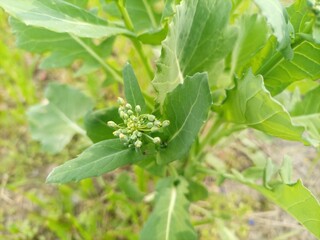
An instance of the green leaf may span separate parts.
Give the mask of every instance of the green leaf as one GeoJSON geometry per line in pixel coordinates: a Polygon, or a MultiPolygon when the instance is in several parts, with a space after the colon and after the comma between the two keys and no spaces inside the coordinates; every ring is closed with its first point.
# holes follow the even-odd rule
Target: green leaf
{"type": "Polygon", "coordinates": [[[254,76],[250,70],[242,79],[237,80],[235,89],[227,91],[227,97],[222,107],[222,113],[225,119],[226,120],[234,123],[246,125],[273,136],[285,139],[306,142],[302,138],[304,128],[293,125],[292,121],[289,114],[283,106],[273,98],[271,96],[269,92],[264,86],[262,75],[254,76]]]}
{"type": "Polygon", "coordinates": [[[98,111],[93,111],[87,114],[84,119],[85,128],[88,136],[94,143],[102,141],[108,139],[115,138],[113,134],[114,130],[107,125],[107,121],[122,122],[122,120],[120,117],[118,113],[118,109],[116,108],[106,108],[108,109],[96,110],[98,111]]]}
{"type": "MultiPolygon", "coordinates": [[[[130,0],[125,2],[124,6],[128,13],[133,25],[135,31],[138,35],[152,31],[158,30],[161,28],[160,24],[161,16],[161,11],[157,5],[159,1],[153,0],[130,0]]],[[[104,10],[114,18],[118,19],[122,19],[121,13],[116,3],[117,0],[107,2],[103,0],[102,4],[104,8],[104,10]]]]}
{"type": "Polygon", "coordinates": [[[320,238],[320,204],[312,193],[303,185],[301,180],[291,185],[282,184],[276,185],[271,191],[265,188],[260,186],[253,186],[257,190],[267,198],[278,205],[292,216],[317,237],[320,238]]]}
{"type": "Polygon", "coordinates": [[[133,181],[131,177],[126,173],[121,173],[117,178],[117,186],[125,193],[127,197],[135,202],[140,202],[143,200],[144,194],[139,190],[137,186],[133,181]]]}
{"type": "Polygon", "coordinates": [[[66,183],[72,181],[78,181],[86,178],[99,176],[103,174],[114,170],[125,165],[129,164],[133,164],[153,154],[154,154],[153,149],[146,149],[142,152],[136,151],[132,148],[125,147],[122,142],[118,139],[112,139],[99,142],[93,145],[87,149],[76,158],[68,161],[62,165],[54,168],[47,178],[47,183],[66,183]]]}
{"type": "Polygon", "coordinates": [[[133,33],[124,28],[109,26],[106,21],[83,9],[64,1],[60,0],[50,1],[52,0],[17,0],[13,1],[9,0],[0,0],[0,7],[1,7],[12,16],[18,19],[27,25],[44,28],[59,33],[68,33],[79,37],[92,38],[97,38],[108,37],[123,34],[133,36],[133,33]]]}
{"type": "Polygon", "coordinates": [[[207,198],[209,194],[207,188],[202,184],[198,182],[194,181],[188,181],[188,187],[189,191],[187,195],[187,197],[190,202],[194,202],[206,199],[207,198]]]}
{"type": "Polygon", "coordinates": [[[313,145],[318,146],[320,145],[320,86],[308,92],[301,101],[297,103],[291,113],[294,124],[295,123],[301,125],[305,127],[310,138],[313,139],[313,145]]]}
{"type": "Polygon", "coordinates": [[[241,74],[243,69],[250,61],[253,56],[264,46],[267,41],[268,35],[268,27],[266,22],[264,18],[260,16],[255,14],[256,15],[243,15],[238,24],[239,28],[239,35],[233,50],[232,55],[233,69],[239,74],[241,74]],[[251,36],[255,36],[254,38],[251,36]]]}
{"type": "Polygon", "coordinates": [[[139,84],[132,67],[128,62],[124,67],[123,71],[124,87],[125,95],[127,102],[131,104],[134,107],[138,105],[140,105],[142,112],[145,112],[146,108],[146,105],[145,100],[142,94],[139,84]]]}
{"type": "Polygon", "coordinates": [[[264,185],[266,188],[270,189],[269,183],[271,180],[274,174],[274,167],[273,163],[271,159],[269,159],[266,161],[266,165],[264,169],[263,179],[264,185]]]}
{"type": "Polygon", "coordinates": [[[288,20],[288,15],[285,8],[284,8],[279,0],[253,0],[258,6],[272,28],[275,36],[276,36],[278,43],[277,49],[283,53],[286,59],[292,59],[293,55],[291,47],[290,28],[291,30],[290,23],[288,20]]]}
{"type": "Polygon", "coordinates": [[[192,0],[188,1],[182,1],[180,5],[176,7],[176,13],[171,24],[169,26],[169,32],[167,37],[162,44],[162,51],[160,59],[157,64],[157,71],[153,82],[155,89],[159,92],[158,100],[162,105],[165,98],[166,94],[176,88],[179,84],[184,82],[185,75],[191,76],[198,72],[207,72],[211,69],[231,51],[236,37],[236,32],[234,28],[228,28],[229,16],[231,8],[231,4],[229,0],[192,0]]]}
{"type": "Polygon", "coordinates": [[[114,38],[110,38],[104,41],[100,45],[96,45],[89,39],[82,39],[74,37],[67,33],[58,33],[47,30],[43,28],[28,26],[18,20],[11,18],[10,21],[11,26],[17,38],[17,46],[28,51],[36,53],[43,53],[52,52],[49,56],[44,59],[40,66],[42,68],[56,68],[70,66],[75,60],[81,59],[83,64],[80,70],[87,69],[85,73],[95,70],[100,67],[106,57],[111,54],[114,38]]]}
{"type": "Polygon", "coordinates": [[[281,165],[280,171],[280,175],[282,179],[283,183],[287,184],[291,184],[292,182],[291,178],[292,176],[292,161],[290,157],[289,156],[285,156],[283,160],[282,167],[281,165]]]}
{"type": "MultiPolygon", "coordinates": [[[[305,41],[301,41],[303,42],[295,44],[293,48],[294,52],[294,58],[290,61],[280,58],[273,62],[272,66],[270,65],[266,65],[263,70],[256,71],[262,73],[265,79],[265,85],[270,91],[273,96],[281,92],[293,82],[307,79],[310,80],[316,80],[320,78],[320,45],[315,44],[311,42],[305,41]]],[[[276,58],[277,55],[272,55],[276,58]]]]}
{"type": "Polygon", "coordinates": [[[235,175],[225,174],[225,177],[238,181],[258,191],[268,199],[276,204],[291,215],[298,221],[307,229],[318,238],[320,238],[320,205],[318,201],[314,195],[303,184],[301,180],[297,181],[296,183],[287,185],[283,183],[278,183],[272,186],[272,189],[268,189],[262,186],[258,185],[247,179],[243,177],[242,173],[236,173],[235,175]]]}
{"type": "Polygon", "coordinates": [[[208,112],[212,102],[208,83],[207,74],[203,73],[198,73],[191,77],[186,78],[183,84],[181,84],[173,91],[167,95],[163,108],[163,115],[164,119],[168,119],[170,121],[170,125],[164,130],[167,137],[164,141],[167,147],[159,151],[158,160],[162,164],[177,160],[184,156],[188,151],[195,139],[202,125],[207,119],[208,112]]]}
{"type": "Polygon", "coordinates": [[[186,197],[188,190],[187,182],[182,178],[167,178],[162,180],[158,183],[155,208],[154,209],[144,226],[140,236],[140,240],[150,240],[151,235],[153,240],[193,240],[197,239],[197,235],[191,224],[188,211],[189,203],[186,197]]]}
{"type": "Polygon", "coordinates": [[[85,134],[84,130],[77,125],[76,121],[82,118],[88,111],[92,109],[93,104],[91,100],[79,91],[66,85],[51,83],[46,90],[45,96],[48,101],[48,103],[37,105],[30,108],[27,113],[33,140],[34,139],[41,142],[43,149],[49,152],[54,153],[60,152],[76,133],[85,134]]]}

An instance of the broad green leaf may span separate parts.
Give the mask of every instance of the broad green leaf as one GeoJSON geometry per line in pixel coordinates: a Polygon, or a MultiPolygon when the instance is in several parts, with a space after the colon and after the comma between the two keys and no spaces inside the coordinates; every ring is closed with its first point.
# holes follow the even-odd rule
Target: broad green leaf
{"type": "Polygon", "coordinates": [[[131,177],[126,173],[123,173],[117,177],[117,185],[126,195],[129,199],[134,201],[135,202],[140,202],[143,200],[144,194],[139,190],[137,186],[133,181],[131,177]]]}
{"type": "Polygon", "coordinates": [[[118,139],[112,139],[99,142],[93,145],[87,149],[76,158],[68,161],[62,165],[54,168],[47,178],[47,183],[66,183],[72,181],[78,181],[87,178],[99,176],[103,174],[114,170],[125,165],[129,164],[133,164],[147,157],[151,154],[154,154],[152,149],[148,149],[141,152],[136,150],[132,148],[125,147],[122,142],[118,139]]]}
{"type": "Polygon", "coordinates": [[[279,0],[253,0],[258,6],[272,28],[275,36],[276,36],[278,43],[277,49],[283,53],[286,59],[291,59],[293,55],[291,48],[291,40],[290,36],[291,30],[290,23],[288,19],[288,15],[285,8],[284,8],[279,0]]]}
{"type": "Polygon", "coordinates": [[[273,96],[281,92],[293,82],[307,79],[310,80],[316,80],[320,78],[320,45],[315,44],[311,42],[305,41],[300,42],[302,43],[298,43],[293,46],[294,54],[294,58],[290,61],[280,58],[277,59],[277,55],[270,56],[277,60],[271,65],[266,65],[263,70],[256,71],[263,74],[265,81],[266,86],[273,96]]]}
{"type": "Polygon", "coordinates": [[[294,108],[291,113],[292,114],[294,123],[301,125],[305,127],[311,139],[313,139],[313,145],[318,146],[320,145],[320,87],[317,87],[306,94],[303,99],[294,106],[294,108]]]}
{"type": "Polygon", "coordinates": [[[88,4],[88,0],[63,0],[77,6],[82,7],[80,8],[85,8],[87,5],[88,4]]]}
{"type": "Polygon", "coordinates": [[[41,142],[43,149],[49,152],[54,153],[60,152],[76,133],[85,134],[84,130],[78,126],[77,121],[83,117],[88,111],[92,109],[93,104],[91,100],[79,91],[66,85],[62,85],[54,83],[49,85],[46,91],[45,96],[48,101],[48,103],[37,105],[30,108],[27,113],[33,140],[34,139],[41,142]]]}
{"type": "Polygon", "coordinates": [[[243,78],[236,81],[236,86],[234,89],[227,91],[227,97],[222,107],[222,113],[225,119],[226,120],[234,123],[246,125],[273,136],[289,140],[301,141],[305,142],[302,138],[304,128],[293,125],[292,121],[289,114],[284,107],[271,96],[269,92],[264,86],[262,75],[254,76],[250,70],[243,78]]]}
{"type": "Polygon", "coordinates": [[[222,174],[227,178],[240,182],[258,191],[268,199],[273,202],[287,212],[299,222],[307,229],[318,238],[320,238],[320,206],[319,202],[315,196],[311,192],[311,191],[304,186],[301,180],[298,180],[296,183],[292,184],[276,183],[271,186],[272,189],[268,189],[263,186],[257,184],[251,179],[247,179],[240,173],[234,170],[234,174],[222,174]]]}
{"type": "Polygon", "coordinates": [[[197,239],[197,235],[191,224],[188,211],[189,203],[186,197],[188,190],[187,182],[182,178],[167,178],[160,181],[157,186],[156,202],[155,207],[149,218],[145,224],[140,235],[140,240],[150,240],[151,237],[154,240],[193,240],[197,239]]]}
{"type": "Polygon", "coordinates": [[[267,198],[279,206],[287,212],[303,225],[307,229],[318,238],[320,238],[320,205],[318,201],[314,195],[303,185],[301,180],[300,180],[294,184],[289,185],[283,184],[276,185],[271,191],[261,186],[255,185],[253,188],[257,190],[267,198]]]}
{"type": "Polygon", "coordinates": [[[203,73],[198,73],[191,77],[186,78],[183,84],[178,85],[176,89],[167,95],[166,99],[163,106],[163,115],[164,119],[168,119],[170,121],[170,125],[165,129],[165,133],[168,139],[163,139],[167,147],[159,150],[158,161],[162,164],[177,160],[184,156],[188,151],[195,139],[202,125],[207,119],[208,112],[212,102],[208,83],[207,74],[203,73]]]}
{"type": "Polygon", "coordinates": [[[113,136],[114,129],[110,128],[107,124],[108,121],[121,122],[123,122],[118,113],[118,109],[116,108],[106,108],[108,109],[104,109],[90,112],[85,116],[84,121],[86,131],[88,136],[94,143],[102,141],[108,139],[114,138],[114,134],[113,136]]]}
{"type": "Polygon", "coordinates": [[[12,16],[18,19],[29,26],[40,27],[59,33],[68,33],[79,37],[92,38],[99,38],[112,36],[122,34],[133,36],[133,33],[124,28],[109,26],[107,22],[91,13],[67,2],[60,0],[50,1],[52,0],[17,0],[13,1],[9,0],[0,0],[0,7],[1,7],[12,16]]]}
{"type": "Polygon", "coordinates": [[[67,33],[58,33],[47,30],[43,28],[28,26],[18,20],[10,18],[10,22],[11,26],[17,38],[17,46],[28,51],[38,53],[44,53],[51,52],[51,54],[43,60],[40,66],[42,68],[56,68],[69,66],[71,64],[76,60],[81,59],[83,64],[82,68],[79,70],[83,69],[87,69],[86,73],[91,70],[99,68],[104,61],[104,58],[111,54],[114,39],[110,38],[104,41],[100,45],[96,45],[89,39],[84,39],[73,37],[67,33]]]}
{"type": "Polygon", "coordinates": [[[162,51],[160,59],[157,64],[157,71],[153,82],[155,89],[159,92],[158,100],[162,105],[165,98],[166,94],[176,88],[179,84],[184,82],[185,75],[191,76],[198,72],[207,72],[211,69],[230,52],[234,43],[237,33],[234,28],[228,28],[229,16],[231,8],[231,4],[229,0],[191,0],[189,1],[182,1],[180,5],[176,7],[176,13],[169,27],[169,32],[167,37],[162,44],[162,51]]]}
{"type": "Polygon", "coordinates": [[[169,19],[175,14],[176,10],[176,5],[182,0],[166,0],[165,2],[165,6],[162,12],[161,21],[163,22],[168,20],[169,19]]]}
{"type": "Polygon", "coordinates": [[[239,29],[239,35],[234,47],[232,54],[232,61],[233,69],[237,72],[235,73],[241,74],[243,69],[248,63],[251,59],[265,44],[269,35],[268,32],[268,27],[266,22],[264,18],[258,15],[243,15],[241,19],[240,19],[238,23],[239,29]]]}
{"type": "Polygon", "coordinates": [[[139,84],[132,67],[128,62],[124,67],[123,71],[124,89],[127,102],[131,104],[134,107],[138,105],[140,105],[142,111],[143,113],[146,109],[146,105],[145,100],[142,94],[139,84]]]}

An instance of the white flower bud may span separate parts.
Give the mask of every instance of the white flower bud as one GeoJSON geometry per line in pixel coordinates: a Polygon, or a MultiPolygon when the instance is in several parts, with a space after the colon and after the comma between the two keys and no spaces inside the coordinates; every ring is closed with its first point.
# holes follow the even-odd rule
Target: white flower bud
{"type": "Polygon", "coordinates": [[[139,113],[141,112],[141,109],[140,105],[136,105],[135,110],[138,114],[139,113]]]}
{"type": "Polygon", "coordinates": [[[153,115],[148,115],[148,120],[152,122],[155,120],[155,116],[153,115]]]}
{"type": "Polygon", "coordinates": [[[148,122],[147,124],[147,128],[152,128],[154,126],[152,122],[148,122]]]}
{"type": "Polygon", "coordinates": [[[159,128],[155,126],[151,128],[151,132],[155,132],[159,130],[159,128]]]}
{"type": "Polygon", "coordinates": [[[139,140],[137,140],[134,144],[136,148],[140,148],[142,146],[142,142],[139,140]]]}
{"type": "Polygon", "coordinates": [[[132,109],[132,108],[131,104],[128,103],[124,106],[128,109],[132,109]]]}
{"type": "Polygon", "coordinates": [[[154,121],[154,125],[158,127],[162,126],[161,125],[161,122],[159,120],[155,120],[157,121],[154,121]]]}
{"type": "Polygon", "coordinates": [[[170,125],[170,121],[168,120],[166,120],[162,122],[162,126],[165,127],[169,126],[170,125]]]}
{"type": "Polygon", "coordinates": [[[131,110],[129,110],[127,111],[128,115],[133,115],[133,111],[131,110]]]}
{"type": "Polygon", "coordinates": [[[160,144],[161,143],[161,139],[159,137],[155,137],[154,139],[153,137],[153,143],[156,144],[160,144]]]}
{"type": "Polygon", "coordinates": [[[117,127],[117,124],[116,123],[112,121],[108,121],[107,124],[109,127],[113,128],[117,127]]]}
{"type": "Polygon", "coordinates": [[[123,100],[121,97],[118,97],[118,101],[117,99],[118,104],[123,105],[125,104],[124,98],[123,100]]]}

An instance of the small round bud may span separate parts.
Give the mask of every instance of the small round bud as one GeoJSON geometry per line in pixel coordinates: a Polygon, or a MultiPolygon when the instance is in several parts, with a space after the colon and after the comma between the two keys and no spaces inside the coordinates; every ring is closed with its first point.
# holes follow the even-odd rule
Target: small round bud
{"type": "Polygon", "coordinates": [[[113,132],[113,135],[117,137],[119,137],[120,132],[118,131],[120,130],[117,130],[113,132]]]}
{"type": "Polygon", "coordinates": [[[166,120],[162,122],[162,126],[165,127],[169,126],[170,125],[170,121],[168,120],[166,120]]]}
{"type": "Polygon", "coordinates": [[[159,137],[155,137],[154,139],[153,137],[153,143],[158,145],[159,144],[161,143],[161,139],[159,137]]]}
{"type": "Polygon", "coordinates": [[[140,105],[136,105],[135,110],[138,114],[139,113],[141,112],[141,109],[140,105]]]}
{"type": "Polygon", "coordinates": [[[151,132],[155,132],[159,130],[159,128],[155,126],[151,128],[151,132]]]}
{"type": "Polygon", "coordinates": [[[117,124],[116,123],[112,121],[108,121],[107,124],[109,127],[113,128],[117,127],[117,124]]]}
{"type": "Polygon", "coordinates": [[[128,119],[129,118],[128,114],[124,113],[123,115],[123,119],[128,119]]]}
{"type": "Polygon", "coordinates": [[[152,122],[148,122],[147,124],[147,128],[152,128],[154,126],[152,122]]]}
{"type": "Polygon", "coordinates": [[[152,122],[155,120],[155,116],[153,115],[148,115],[148,120],[152,122]]]}
{"type": "Polygon", "coordinates": [[[127,136],[125,134],[121,133],[120,132],[119,137],[121,140],[127,140],[127,136]]]}
{"type": "Polygon", "coordinates": [[[154,123],[155,126],[160,127],[161,126],[161,122],[159,120],[155,120],[154,123]]]}
{"type": "Polygon", "coordinates": [[[127,111],[128,115],[133,115],[133,111],[131,110],[129,110],[127,111]]]}
{"type": "Polygon", "coordinates": [[[142,133],[140,132],[139,131],[136,135],[138,136],[136,137],[140,137],[138,138],[142,137],[142,133]]]}
{"type": "Polygon", "coordinates": [[[136,140],[137,138],[137,136],[133,134],[133,135],[130,136],[131,141],[132,140],[136,140]]]}
{"type": "Polygon", "coordinates": [[[136,148],[140,148],[142,146],[142,142],[139,140],[137,140],[134,144],[136,148]]]}
{"type": "Polygon", "coordinates": [[[132,108],[131,104],[128,103],[124,106],[128,109],[132,109],[132,108]]]}
{"type": "Polygon", "coordinates": [[[123,100],[121,97],[118,97],[118,101],[117,99],[118,104],[123,105],[125,104],[124,98],[123,100]]]}

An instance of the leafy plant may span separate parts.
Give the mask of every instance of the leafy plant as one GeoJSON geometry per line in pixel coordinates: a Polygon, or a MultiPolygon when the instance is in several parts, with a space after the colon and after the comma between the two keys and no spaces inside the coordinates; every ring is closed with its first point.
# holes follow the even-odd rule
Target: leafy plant
{"type": "MultiPolygon", "coordinates": [[[[92,111],[92,100],[79,91],[66,85],[49,84],[46,94],[47,103],[30,108],[28,115],[32,135],[47,151],[59,152],[76,133],[86,134],[94,143],[77,157],[54,169],[47,178],[47,183],[65,183],[102,175],[130,163],[161,178],[157,184],[154,209],[141,232],[140,239],[180,239],[197,239],[197,233],[191,223],[188,212],[189,203],[206,198],[208,193],[200,182],[207,175],[215,177],[220,184],[227,178],[244,184],[256,190],[288,212],[317,237],[320,237],[320,204],[300,180],[291,181],[290,161],[285,161],[279,171],[274,168],[272,162],[266,159],[263,166],[252,166],[242,172],[223,170],[209,164],[205,157],[207,151],[224,137],[247,128],[253,128],[275,137],[319,147],[320,142],[319,81],[320,76],[319,1],[296,0],[291,6],[285,7],[277,0],[226,0],[138,1],[99,1],[93,9],[90,2],[35,0],[14,1],[0,0],[0,6],[11,15],[10,22],[17,39],[18,46],[34,53],[43,53],[47,55],[40,68],[66,67],[81,60],[82,66],[76,65],[77,76],[102,69],[113,85],[123,85],[125,100],[121,99],[117,110],[109,98],[108,108],[92,111]],[[124,67],[121,75],[121,61],[112,55],[119,38],[128,40],[140,58],[144,79],[137,79],[132,66],[128,62],[124,67]],[[297,90],[300,98],[293,107],[289,107],[278,99],[297,90]],[[162,48],[155,70],[151,65],[153,58],[149,49],[162,48]],[[145,84],[150,79],[156,94],[145,84]],[[84,118],[84,130],[80,127],[84,118]]],[[[122,181],[121,186],[135,199],[142,199],[141,192],[122,181]]]]}

